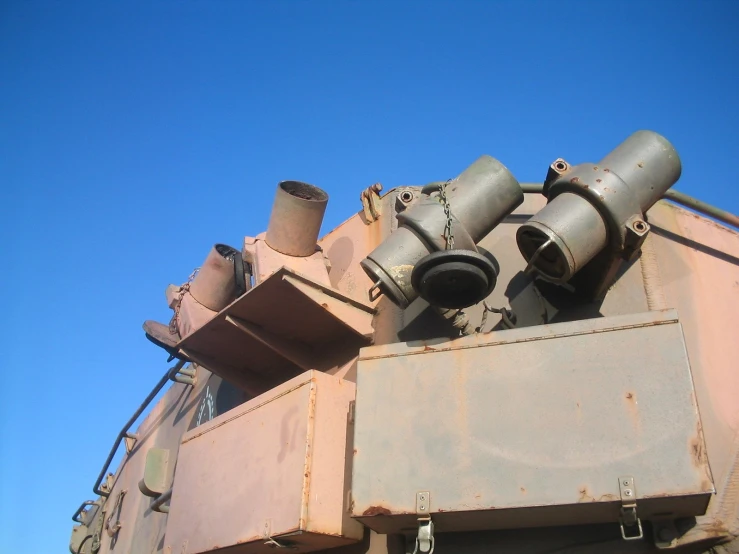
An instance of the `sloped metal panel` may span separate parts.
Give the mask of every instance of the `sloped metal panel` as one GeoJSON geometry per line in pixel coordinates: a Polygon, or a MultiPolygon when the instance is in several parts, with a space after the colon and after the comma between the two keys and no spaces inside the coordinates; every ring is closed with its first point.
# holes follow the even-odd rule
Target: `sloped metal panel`
{"type": "Polygon", "coordinates": [[[417,491],[430,492],[430,510],[438,531],[521,527],[618,521],[621,504],[619,477],[632,476],[635,480],[638,515],[642,518],[691,516],[704,513],[713,488],[682,330],[675,310],[597,319],[483,334],[445,342],[402,343],[362,349],[358,366],[354,464],[352,485],[353,515],[378,532],[399,532],[415,525],[417,491]]]}

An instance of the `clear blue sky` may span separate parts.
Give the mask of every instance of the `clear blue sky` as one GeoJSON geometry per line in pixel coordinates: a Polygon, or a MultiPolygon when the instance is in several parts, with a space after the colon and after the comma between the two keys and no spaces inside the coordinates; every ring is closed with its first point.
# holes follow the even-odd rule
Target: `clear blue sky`
{"type": "Polygon", "coordinates": [[[168,283],[182,283],[216,241],[239,246],[243,237],[265,229],[276,182],[293,178],[314,183],[330,193],[326,230],[359,211],[359,190],[379,180],[388,188],[454,176],[484,152],[501,159],[521,181],[540,181],[553,158],[595,162],[635,129],[652,128],[670,139],[683,157],[683,177],[675,188],[738,213],[737,162],[739,147],[739,1],[603,2],[363,2],[349,1],[34,2],[0,1],[0,289],[3,294],[0,363],[4,387],[0,407],[0,552],[66,552],[73,510],[91,495],[91,487],[117,431],[165,370],[165,355],[145,339],[140,327],[144,319],[168,320],[163,291],[168,283]]]}

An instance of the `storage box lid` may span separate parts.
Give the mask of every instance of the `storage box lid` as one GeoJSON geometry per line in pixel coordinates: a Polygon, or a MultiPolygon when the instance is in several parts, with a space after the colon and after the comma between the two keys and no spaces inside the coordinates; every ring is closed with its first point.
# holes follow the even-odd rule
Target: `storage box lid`
{"type": "Polygon", "coordinates": [[[674,517],[703,514],[713,489],[682,331],[675,310],[587,320],[482,334],[449,341],[406,343],[363,348],[358,365],[354,464],[352,488],[354,516],[379,532],[398,532],[413,526],[418,513],[417,493],[429,492],[430,510],[439,531],[617,521],[622,503],[620,477],[634,477],[638,515],[648,518],[659,514],[674,517]]]}

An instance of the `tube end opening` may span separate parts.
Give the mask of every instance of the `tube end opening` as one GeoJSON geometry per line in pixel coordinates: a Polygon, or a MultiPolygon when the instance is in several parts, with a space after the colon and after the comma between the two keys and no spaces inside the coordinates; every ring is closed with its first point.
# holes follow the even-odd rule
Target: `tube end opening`
{"type": "Polygon", "coordinates": [[[298,181],[283,181],[278,184],[279,188],[288,194],[299,199],[314,202],[326,202],[328,199],[328,194],[320,188],[310,184],[298,181]]]}
{"type": "Polygon", "coordinates": [[[519,249],[529,266],[535,270],[548,280],[557,283],[565,283],[571,278],[574,272],[570,258],[559,238],[550,230],[542,226],[530,223],[519,227],[516,238],[519,249]]]}

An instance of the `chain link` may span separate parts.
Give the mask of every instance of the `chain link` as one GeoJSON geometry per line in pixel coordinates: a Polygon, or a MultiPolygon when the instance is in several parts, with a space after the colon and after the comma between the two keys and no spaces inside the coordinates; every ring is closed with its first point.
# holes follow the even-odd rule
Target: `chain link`
{"type": "Polygon", "coordinates": [[[177,334],[181,303],[185,293],[190,290],[190,286],[200,269],[199,267],[193,270],[188,279],[187,282],[180,286],[177,298],[174,307],[174,313],[169,323],[169,330],[171,334],[177,334]]]}
{"type": "Polygon", "coordinates": [[[451,178],[441,185],[439,193],[439,197],[442,203],[446,219],[444,231],[445,247],[446,250],[450,250],[454,249],[454,238],[452,230],[452,218],[450,205],[446,193],[446,187],[451,182],[451,178]]]}
{"type": "Polygon", "coordinates": [[[486,324],[489,312],[496,313],[501,315],[501,323],[504,328],[509,329],[515,328],[517,320],[516,314],[511,310],[507,308],[495,308],[489,305],[487,301],[483,301],[483,312],[480,325],[475,330],[475,332],[480,333],[486,324]]]}

